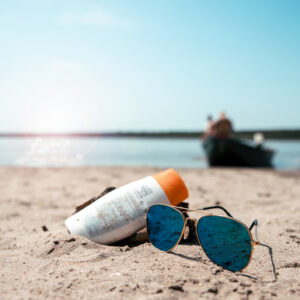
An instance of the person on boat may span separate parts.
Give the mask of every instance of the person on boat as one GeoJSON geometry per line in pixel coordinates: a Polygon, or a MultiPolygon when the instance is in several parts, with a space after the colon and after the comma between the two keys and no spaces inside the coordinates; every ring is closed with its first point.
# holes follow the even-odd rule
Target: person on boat
{"type": "Polygon", "coordinates": [[[222,139],[230,137],[230,136],[233,131],[233,127],[231,121],[227,118],[225,113],[223,111],[220,115],[218,120],[214,122],[212,116],[209,115],[207,119],[208,119],[208,124],[207,128],[202,137],[204,139],[210,137],[219,138],[217,139],[222,139]]]}

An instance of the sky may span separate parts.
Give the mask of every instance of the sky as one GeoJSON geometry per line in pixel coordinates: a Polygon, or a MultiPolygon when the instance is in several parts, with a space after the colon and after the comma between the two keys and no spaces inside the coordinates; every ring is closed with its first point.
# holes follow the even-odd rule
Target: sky
{"type": "Polygon", "coordinates": [[[248,129],[300,128],[300,0],[253,0],[249,1],[233,0],[184,0],[29,0],[0,0],[0,132],[55,132],[203,130],[208,113],[216,117],[224,110],[232,120],[236,130],[248,129]]]}

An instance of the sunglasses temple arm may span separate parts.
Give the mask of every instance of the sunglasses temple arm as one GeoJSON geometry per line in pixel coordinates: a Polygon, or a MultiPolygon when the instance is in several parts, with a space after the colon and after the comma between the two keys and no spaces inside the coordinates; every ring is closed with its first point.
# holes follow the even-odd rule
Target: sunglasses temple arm
{"type": "Polygon", "coordinates": [[[250,232],[255,225],[255,232],[256,242],[254,242],[258,245],[268,248],[270,259],[271,261],[273,274],[275,278],[275,280],[277,279],[277,275],[276,268],[273,258],[273,249],[269,245],[262,243],[258,241],[258,235],[257,231],[258,223],[257,219],[255,219],[250,226],[249,228],[250,232]]]}
{"type": "Polygon", "coordinates": [[[229,217],[233,218],[233,217],[224,207],[220,206],[212,206],[208,207],[205,207],[201,209],[203,210],[218,209],[220,209],[224,211],[229,217]]]}
{"type": "Polygon", "coordinates": [[[273,258],[273,251],[272,247],[269,246],[269,245],[259,242],[259,245],[267,248],[269,253],[270,258],[272,266],[272,269],[275,280],[277,280],[277,275],[276,268],[273,258]]]}
{"type": "Polygon", "coordinates": [[[255,219],[250,226],[249,229],[251,231],[255,225],[255,234],[256,242],[260,243],[258,241],[258,232],[257,234],[258,221],[259,220],[255,219]]]}

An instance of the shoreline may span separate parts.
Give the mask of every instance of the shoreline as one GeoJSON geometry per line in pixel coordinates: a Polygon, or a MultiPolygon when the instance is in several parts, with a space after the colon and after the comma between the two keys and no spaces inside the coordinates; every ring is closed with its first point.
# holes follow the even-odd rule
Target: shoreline
{"type": "MultiPolygon", "coordinates": [[[[46,132],[42,133],[28,132],[0,132],[0,138],[69,138],[140,138],[186,138],[191,139],[200,138],[204,133],[204,131],[186,131],[174,130],[172,131],[129,131],[85,132],[66,132],[58,133],[46,132]]],[[[256,130],[239,130],[234,132],[233,135],[234,138],[246,139],[252,139],[254,134],[258,132],[262,133],[266,140],[291,140],[300,141],[300,129],[258,129],[256,130]]]]}

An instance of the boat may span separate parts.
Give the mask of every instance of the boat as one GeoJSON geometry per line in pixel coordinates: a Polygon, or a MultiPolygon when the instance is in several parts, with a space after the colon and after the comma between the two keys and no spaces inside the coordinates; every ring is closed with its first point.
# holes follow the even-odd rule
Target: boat
{"type": "Polygon", "coordinates": [[[274,155],[274,151],[266,148],[261,145],[257,145],[257,146],[249,144],[244,141],[238,139],[230,138],[216,138],[211,136],[203,139],[203,147],[206,153],[208,160],[210,166],[231,167],[254,167],[273,168],[272,159],[274,155]]]}

